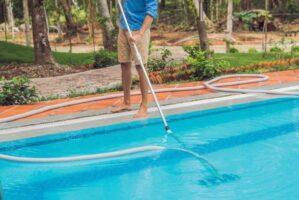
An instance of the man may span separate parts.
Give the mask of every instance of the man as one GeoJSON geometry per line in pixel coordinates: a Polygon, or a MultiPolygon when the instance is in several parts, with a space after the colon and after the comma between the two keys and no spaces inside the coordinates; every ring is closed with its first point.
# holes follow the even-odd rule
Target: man
{"type": "Polygon", "coordinates": [[[125,22],[122,16],[120,16],[120,26],[118,38],[118,59],[121,64],[122,74],[122,82],[124,94],[124,99],[122,104],[112,110],[112,112],[118,112],[127,111],[132,109],[131,105],[130,94],[131,84],[132,80],[131,67],[131,60],[134,60],[139,77],[140,81],[140,86],[142,97],[142,101],[140,107],[138,111],[134,117],[138,118],[147,117],[148,91],[148,85],[146,79],[139,62],[135,54],[132,43],[135,42],[140,53],[142,58],[143,63],[146,65],[148,61],[149,48],[150,40],[150,28],[153,21],[157,16],[157,10],[158,4],[157,0],[123,0],[123,6],[125,14],[133,36],[130,37],[127,30],[125,22]]]}

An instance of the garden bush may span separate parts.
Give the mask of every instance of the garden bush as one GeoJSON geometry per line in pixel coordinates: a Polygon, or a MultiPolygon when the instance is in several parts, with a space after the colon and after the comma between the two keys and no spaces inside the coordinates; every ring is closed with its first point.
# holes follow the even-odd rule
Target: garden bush
{"type": "Polygon", "coordinates": [[[293,46],[292,48],[292,52],[295,53],[299,53],[299,46],[293,46]]]}
{"type": "Polygon", "coordinates": [[[95,56],[95,60],[94,65],[95,68],[101,68],[117,64],[118,63],[117,54],[117,53],[104,50],[100,50],[95,56]]]}
{"type": "Polygon", "coordinates": [[[270,50],[270,52],[275,53],[283,53],[283,50],[281,48],[277,47],[272,47],[270,50]]]}
{"type": "Polygon", "coordinates": [[[229,65],[229,63],[223,60],[219,60],[212,57],[207,58],[206,54],[208,54],[206,52],[198,51],[197,53],[196,51],[195,57],[191,57],[191,55],[188,59],[188,61],[192,68],[194,72],[193,77],[194,80],[199,80],[212,78],[221,74],[221,69],[224,67],[228,67],[229,65]]]}
{"type": "Polygon", "coordinates": [[[233,47],[232,46],[229,50],[229,53],[239,53],[239,50],[237,48],[233,47]]]}
{"type": "Polygon", "coordinates": [[[258,53],[257,49],[253,48],[249,48],[251,49],[248,49],[248,53],[258,53]]]}
{"type": "Polygon", "coordinates": [[[167,66],[168,68],[168,63],[172,63],[170,62],[174,60],[173,59],[169,60],[169,58],[172,54],[171,51],[165,48],[162,49],[154,50],[151,51],[161,51],[161,58],[158,58],[150,59],[148,63],[148,70],[149,72],[158,71],[165,69],[167,66]]]}
{"type": "Polygon", "coordinates": [[[223,60],[219,59],[216,59],[213,55],[212,57],[210,53],[201,51],[199,45],[196,45],[192,46],[185,46],[183,47],[184,51],[188,54],[188,62],[191,66],[193,72],[192,78],[195,80],[199,80],[212,78],[220,74],[221,70],[221,68],[229,66],[229,63],[223,60]]]}
{"type": "Polygon", "coordinates": [[[27,104],[33,102],[37,100],[37,95],[36,88],[31,86],[30,85],[30,81],[28,78],[22,77],[16,77],[9,81],[5,80],[1,83],[0,92],[0,105],[4,106],[5,105],[18,105],[27,104]]]}
{"type": "Polygon", "coordinates": [[[192,46],[183,46],[184,51],[188,54],[188,57],[194,58],[198,55],[197,54],[200,50],[199,44],[192,46]]]}

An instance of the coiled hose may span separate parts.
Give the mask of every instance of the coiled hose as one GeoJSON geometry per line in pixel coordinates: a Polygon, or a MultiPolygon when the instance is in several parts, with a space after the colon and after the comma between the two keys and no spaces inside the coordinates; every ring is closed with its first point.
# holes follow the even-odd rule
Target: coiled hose
{"type": "MultiPolygon", "coordinates": [[[[198,90],[206,88],[216,91],[234,93],[259,93],[277,95],[297,96],[299,94],[288,92],[280,92],[264,90],[248,89],[240,89],[222,88],[222,87],[238,85],[252,83],[267,81],[269,78],[267,75],[239,74],[235,75],[227,75],[218,77],[209,81],[203,83],[203,86],[186,87],[180,88],[172,88],[160,89],[156,90],[156,93],[171,92],[190,91],[194,90],[198,90]],[[254,78],[250,80],[243,80],[231,82],[221,83],[214,83],[227,78],[235,78],[237,77],[254,78]]],[[[34,115],[48,111],[64,107],[91,102],[110,99],[123,97],[123,94],[111,94],[113,95],[102,96],[84,99],[76,100],[48,106],[44,107],[24,113],[9,117],[0,119],[0,123],[4,123],[13,121],[34,115]]],[[[140,92],[135,92],[131,94],[133,96],[140,95],[140,92]]]]}

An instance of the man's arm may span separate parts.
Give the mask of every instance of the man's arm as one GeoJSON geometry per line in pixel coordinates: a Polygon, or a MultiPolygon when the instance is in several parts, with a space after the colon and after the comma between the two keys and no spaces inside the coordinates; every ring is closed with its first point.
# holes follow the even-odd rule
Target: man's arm
{"type": "Polygon", "coordinates": [[[143,24],[140,30],[133,33],[133,37],[128,40],[131,42],[135,42],[139,40],[143,35],[145,32],[151,25],[154,19],[158,18],[157,17],[158,0],[145,0],[146,2],[146,16],[144,20],[143,24]]]}
{"type": "Polygon", "coordinates": [[[133,36],[130,38],[129,39],[130,42],[135,42],[139,40],[143,35],[145,32],[151,25],[153,21],[153,17],[149,15],[148,14],[145,18],[145,19],[141,28],[141,29],[132,33],[133,36]]]}

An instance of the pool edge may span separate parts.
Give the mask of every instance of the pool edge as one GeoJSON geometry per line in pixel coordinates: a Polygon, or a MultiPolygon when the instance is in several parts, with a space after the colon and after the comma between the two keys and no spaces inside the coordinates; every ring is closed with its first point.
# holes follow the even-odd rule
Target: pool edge
{"type": "MultiPolygon", "coordinates": [[[[28,120],[26,122],[16,122],[10,123],[5,126],[0,126],[0,142],[8,141],[27,138],[58,133],[78,130],[82,129],[99,127],[104,126],[135,121],[143,121],[132,118],[135,111],[129,111],[131,112],[117,113],[118,114],[103,113],[100,115],[96,115],[96,113],[83,113],[83,115],[78,115],[64,116],[59,119],[41,119],[40,121],[32,120],[28,120]]],[[[162,102],[162,108],[167,116],[189,112],[199,111],[233,105],[253,102],[270,99],[273,99],[273,96],[261,97],[254,94],[238,94],[216,93],[207,95],[203,95],[181,99],[177,99],[169,101],[162,102]]],[[[277,89],[284,91],[299,90],[299,83],[294,83],[280,84],[264,87],[258,87],[264,89],[277,89]]],[[[149,110],[149,118],[154,118],[159,116],[155,108],[151,107],[149,110]]]]}

